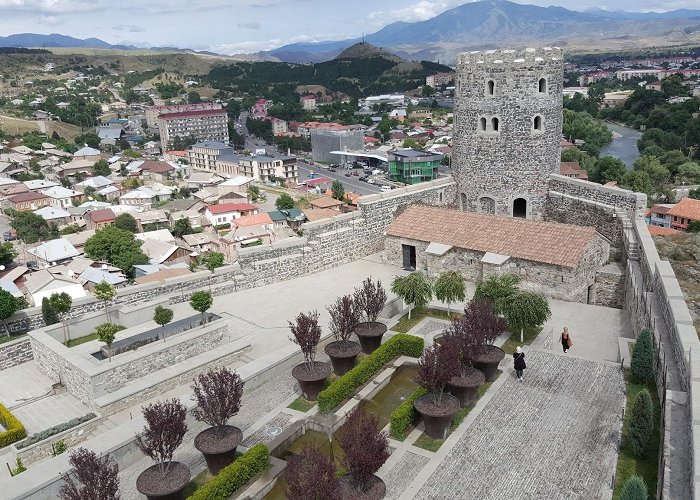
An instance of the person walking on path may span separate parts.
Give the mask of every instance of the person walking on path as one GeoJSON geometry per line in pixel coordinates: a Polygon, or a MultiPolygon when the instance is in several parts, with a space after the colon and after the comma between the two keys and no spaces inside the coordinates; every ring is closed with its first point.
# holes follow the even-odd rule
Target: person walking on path
{"type": "Polygon", "coordinates": [[[560,341],[562,345],[563,351],[565,353],[567,353],[569,349],[573,344],[573,342],[569,333],[568,328],[569,327],[564,326],[563,330],[560,336],[560,341]]]}
{"type": "Polygon", "coordinates": [[[514,362],[514,366],[518,380],[522,382],[523,380],[523,372],[526,367],[525,359],[525,355],[522,351],[522,348],[518,346],[515,353],[513,353],[514,362]]]}

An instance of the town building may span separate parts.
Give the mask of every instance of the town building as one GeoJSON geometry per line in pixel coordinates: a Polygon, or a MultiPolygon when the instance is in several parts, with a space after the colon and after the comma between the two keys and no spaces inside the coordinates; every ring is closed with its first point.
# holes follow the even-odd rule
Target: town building
{"type": "Polygon", "coordinates": [[[560,174],[569,177],[584,180],[588,180],[588,174],[586,170],[580,167],[579,162],[560,162],[560,174]]]}
{"type": "Polygon", "coordinates": [[[229,143],[228,126],[228,117],[226,111],[222,109],[209,109],[161,114],[158,120],[161,143],[167,147],[171,146],[175,137],[193,137],[199,141],[217,141],[225,143],[229,143]]]}
{"type": "Polygon", "coordinates": [[[191,166],[196,169],[210,170],[215,171],[218,158],[226,156],[230,157],[234,157],[234,151],[232,147],[218,141],[203,141],[192,145],[187,152],[187,157],[191,166]]]}
{"type": "Polygon", "coordinates": [[[353,151],[363,149],[364,143],[364,133],[360,130],[344,130],[340,131],[330,130],[314,130],[311,136],[312,158],[315,162],[330,163],[336,162],[339,158],[330,152],[334,151],[353,151]]]}
{"type": "Polygon", "coordinates": [[[439,87],[445,85],[449,85],[454,83],[455,73],[441,72],[433,75],[427,76],[425,81],[426,85],[434,88],[439,87]]]}
{"type": "Polygon", "coordinates": [[[279,136],[288,133],[288,126],[286,121],[278,118],[270,117],[268,119],[271,123],[272,128],[272,132],[274,136],[279,136]]]}
{"type": "Polygon", "coordinates": [[[438,169],[444,157],[443,154],[426,151],[419,151],[408,149],[388,153],[389,175],[390,180],[407,184],[415,184],[436,179],[438,175],[438,169]]]}
{"type": "Polygon", "coordinates": [[[246,177],[264,182],[273,181],[277,179],[283,180],[287,183],[295,183],[298,181],[297,158],[288,156],[273,157],[258,155],[249,157],[245,156],[239,158],[237,175],[246,177]]]}
{"type": "Polygon", "coordinates": [[[669,218],[670,226],[672,228],[680,230],[688,230],[688,225],[692,222],[700,222],[700,200],[685,197],[668,210],[667,214],[669,218]]]}
{"type": "Polygon", "coordinates": [[[18,211],[33,211],[51,205],[52,199],[43,193],[28,191],[21,193],[6,198],[6,207],[18,211]]]}
{"type": "Polygon", "coordinates": [[[241,204],[231,203],[223,204],[212,205],[207,208],[204,214],[211,224],[216,226],[217,225],[229,224],[234,220],[246,215],[256,214],[259,213],[258,207],[254,205],[246,203],[241,204]]]}
{"type": "Polygon", "coordinates": [[[315,110],[317,106],[316,97],[315,95],[305,95],[300,98],[301,106],[302,104],[302,109],[305,110],[309,111],[311,110],[315,110]]]}
{"type": "Polygon", "coordinates": [[[115,212],[108,208],[103,209],[93,210],[87,212],[84,217],[87,225],[87,229],[99,230],[113,224],[116,218],[115,212]]]}
{"type": "Polygon", "coordinates": [[[171,105],[153,106],[146,108],[145,113],[146,122],[149,128],[158,128],[158,117],[163,114],[167,114],[194,111],[210,110],[217,109],[222,109],[222,105],[220,103],[212,102],[202,102],[198,103],[189,103],[171,105]]]}

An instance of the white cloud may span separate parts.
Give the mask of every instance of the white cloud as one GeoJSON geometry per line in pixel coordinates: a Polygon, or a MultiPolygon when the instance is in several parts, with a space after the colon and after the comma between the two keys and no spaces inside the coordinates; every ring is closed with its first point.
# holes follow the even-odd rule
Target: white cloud
{"type": "Polygon", "coordinates": [[[226,43],[218,44],[208,47],[206,50],[226,55],[231,55],[245,53],[252,53],[275,49],[288,44],[316,42],[349,38],[349,35],[336,33],[331,34],[307,35],[301,35],[289,38],[279,38],[262,41],[247,41],[232,43],[226,43]]]}
{"type": "Polygon", "coordinates": [[[450,8],[467,2],[463,0],[450,0],[434,1],[422,0],[409,6],[393,10],[383,11],[373,11],[368,14],[368,18],[371,22],[383,25],[398,21],[413,22],[427,20],[440,14],[450,8]]]}
{"type": "Polygon", "coordinates": [[[126,31],[132,33],[138,33],[146,31],[142,27],[134,25],[117,25],[112,27],[113,30],[118,31],[126,31]]]}
{"type": "Polygon", "coordinates": [[[24,11],[57,14],[55,15],[100,10],[104,8],[101,1],[97,0],[0,0],[0,10],[11,11],[24,11]]]}

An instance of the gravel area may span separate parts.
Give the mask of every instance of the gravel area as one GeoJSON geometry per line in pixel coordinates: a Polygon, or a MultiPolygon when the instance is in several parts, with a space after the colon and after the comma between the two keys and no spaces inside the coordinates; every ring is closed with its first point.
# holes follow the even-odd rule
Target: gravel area
{"type": "Polygon", "coordinates": [[[386,500],[398,499],[403,492],[429,460],[427,457],[410,452],[406,452],[383,479],[387,489],[386,500]]]}

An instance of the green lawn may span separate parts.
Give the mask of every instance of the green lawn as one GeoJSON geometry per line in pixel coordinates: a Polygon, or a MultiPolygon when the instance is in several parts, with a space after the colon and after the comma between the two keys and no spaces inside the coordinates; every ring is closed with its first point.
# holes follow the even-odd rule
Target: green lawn
{"type": "MultiPolygon", "coordinates": [[[[435,452],[441,447],[445,440],[431,438],[423,432],[414,443],[414,445],[428,451],[435,452]]],[[[455,431],[464,420],[473,408],[473,406],[465,408],[460,408],[453,417],[450,429],[448,433],[448,438],[451,433],[455,431]]],[[[486,393],[493,383],[494,382],[486,382],[478,388],[477,402],[486,393]]],[[[497,370],[497,379],[502,374],[502,370],[497,370]]]]}
{"type": "Polygon", "coordinates": [[[459,306],[456,306],[456,310],[451,312],[449,316],[446,311],[440,309],[426,308],[416,308],[411,313],[411,318],[409,319],[407,314],[401,317],[397,324],[390,330],[401,333],[407,333],[423,319],[429,317],[445,320],[449,320],[463,316],[459,311],[459,306]]]}
{"type": "MultiPolygon", "coordinates": [[[[523,342],[520,342],[520,331],[512,333],[508,340],[503,344],[502,349],[508,354],[513,354],[515,351],[517,346],[530,345],[543,329],[540,327],[525,329],[523,333],[523,342]]],[[[515,329],[509,327],[509,331],[514,331],[515,329]]]]}
{"type": "Polygon", "coordinates": [[[658,475],[658,462],[660,442],[659,426],[660,420],[660,406],[654,381],[648,384],[638,383],[634,381],[629,370],[625,370],[625,377],[627,391],[625,417],[623,426],[620,453],[618,457],[613,500],[618,500],[625,482],[629,477],[635,474],[641,476],[647,485],[650,498],[655,498],[656,494],[658,475]],[[651,394],[655,413],[655,428],[650,446],[643,457],[635,457],[628,448],[628,428],[635,397],[644,388],[648,389],[651,394]]]}
{"type": "Polygon", "coordinates": [[[316,405],[316,401],[309,401],[302,396],[300,396],[288,406],[288,408],[303,412],[305,413],[312,409],[316,405]]]}
{"type": "Polygon", "coordinates": [[[66,345],[70,348],[93,340],[98,340],[98,337],[96,333],[93,333],[88,335],[74,339],[69,339],[66,345]]]}
{"type": "Polygon", "coordinates": [[[25,333],[17,334],[13,334],[9,336],[5,333],[7,332],[3,330],[0,334],[0,344],[6,343],[26,336],[26,331],[25,333]]]}

